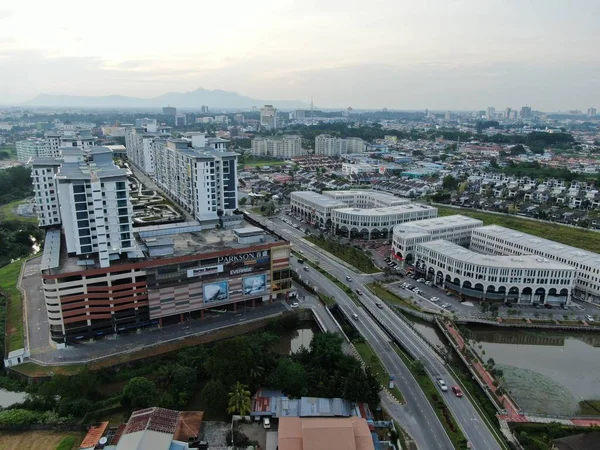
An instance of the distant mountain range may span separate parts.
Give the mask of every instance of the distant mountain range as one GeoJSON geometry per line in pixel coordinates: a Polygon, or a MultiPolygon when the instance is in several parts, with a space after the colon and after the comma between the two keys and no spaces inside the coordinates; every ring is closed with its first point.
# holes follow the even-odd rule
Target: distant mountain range
{"type": "Polygon", "coordinates": [[[156,108],[166,106],[171,106],[190,109],[199,109],[203,104],[212,108],[236,108],[245,109],[254,106],[260,107],[266,104],[271,104],[280,109],[300,109],[310,107],[307,103],[291,100],[261,100],[243,96],[231,91],[215,90],[199,89],[185,93],[171,92],[152,98],[140,98],[116,95],[106,96],[81,96],[41,94],[23,104],[27,106],[50,107],[99,108],[156,108]]]}

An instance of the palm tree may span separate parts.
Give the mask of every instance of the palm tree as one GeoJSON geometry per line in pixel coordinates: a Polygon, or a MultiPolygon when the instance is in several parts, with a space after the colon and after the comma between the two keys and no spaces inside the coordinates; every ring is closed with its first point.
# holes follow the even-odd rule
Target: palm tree
{"type": "Polygon", "coordinates": [[[232,388],[228,395],[229,399],[227,413],[231,414],[248,415],[251,411],[251,394],[247,386],[243,384],[238,381],[232,388]]]}

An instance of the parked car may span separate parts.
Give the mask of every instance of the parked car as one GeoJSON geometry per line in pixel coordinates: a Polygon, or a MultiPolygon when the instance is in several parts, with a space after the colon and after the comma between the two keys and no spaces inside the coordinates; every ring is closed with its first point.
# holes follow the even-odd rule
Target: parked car
{"type": "Polygon", "coordinates": [[[445,303],[440,306],[445,309],[446,309],[452,305],[448,303],[445,303]]]}
{"type": "Polygon", "coordinates": [[[428,286],[432,286],[433,285],[432,281],[427,281],[424,283],[428,286]]]}
{"type": "Polygon", "coordinates": [[[444,392],[448,391],[448,388],[444,380],[440,378],[441,379],[437,379],[437,382],[441,390],[444,392]]]}
{"type": "Polygon", "coordinates": [[[420,283],[426,282],[425,281],[425,279],[424,278],[420,278],[416,281],[420,283]]]}
{"type": "Polygon", "coordinates": [[[298,302],[294,302],[289,306],[292,308],[297,308],[299,307],[299,303],[298,302]]]}
{"type": "Polygon", "coordinates": [[[562,304],[561,307],[563,310],[569,310],[569,306],[568,306],[564,304],[562,304]]]}
{"type": "Polygon", "coordinates": [[[590,315],[586,315],[585,318],[587,322],[593,323],[595,321],[593,317],[590,315]]]}
{"type": "Polygon", "coordinates": [[[349,282],[352,282],[352,278],[350,276],[346,276],[346,280],[349,282]]]}
{"type": "Polygon", "coordinates": [[[545,306],[544,307],[547,309],[552,309],[552,305],[547,303],[543,305],[545,306]]]}
{"type": "Polygon", "coordinates": [[[270,429],[271,426],[270,422],[270,418],[264,418],[263,421],[263,425],[264,429],[270,429]]]}
{"type": "Polygon", "coordinates": [[[305,266],[303,267],[304,271],[308,271],[307,272],[309,271],[309,267],[305,266]]]}
{"type": "Polygon", "coordinates": [[[434,303],[439,301],[439,298],[437,297],[431,297],[430,301],[433,302],[434,302],[434,303]]]}
{"type": "Polygon", "coordinates": [[[458,385],[454,385],[453,387],[452,385],[452,390],[456,397],[461,397],[463,396],[463,392],[462,391],[458,385]]]}

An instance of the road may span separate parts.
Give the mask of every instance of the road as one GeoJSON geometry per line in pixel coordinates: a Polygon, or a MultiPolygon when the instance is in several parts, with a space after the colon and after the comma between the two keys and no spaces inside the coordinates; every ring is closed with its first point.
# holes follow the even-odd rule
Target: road
{"type": "MultiPolygon", "coordinates": [[[[382,359],[386,368],[391,373],[397,374],[399,388],[407,397],[406,410],[410,410],[412,414],[419,414],[416,425],[423,424],[423,415],[429,420],[428,429],[434,418],[437,425],[441,426],[435,415],[431,418],[427,411],[426,405],[434,415],[429,403],[401,360],[387,341],[387,336],[375,330],[381,330],[380,323],[398,342],[402,342],[409,352],[419,358],[432,376],[443,378],[449,387],[458,383],[435,352],[382,302],[382,309],[377,308],[374,303],[380,300],[370,293],[364,284],[373,281],[373,276],[353,273],[344,265],[325,255],[321,249],[302,239],[304,233],[278,220],[277,231],[291,241],[296,249],[302,251],[307,258],[318,262],[326,271],[340,280],[344,280],[349,273],[353,280],[347,283],[355,290],[359,289],[364,293],[359,298],[364,308],[358,308],[346,294],[328,279],[315,270],[299,270],[300,275],[314,282],[319,290],[335,297],[345,313],[356,313],[359,317],[357,324],[359,330],[382,359]],[[371,315],[376,318],[379,324],[371,319],[371,315]],[[410,386],[412,380],[416,385],[410,386]]],[[[443,393],[439,391],[440,395],[444,396],[449,407],[467,438],[475,449],[495,450],[501,448],[475,407],[467,397],[457,398],[451,392],[443,393]]],[[[443,447],[430,447],[431,443],[423,447],[416,436],[414,437],[421,448],[445,448],[443,447]]],[[[273,226],[273,222],[267,219],[266,225],[273,226]]],[[[410,434],[414,432],[412,427],[408,427],[410,434]]],[[[421,431],[421,440],[426,438],[421,431]]],[[[260,220],[265,218],[256,217],[260,220]]]]}

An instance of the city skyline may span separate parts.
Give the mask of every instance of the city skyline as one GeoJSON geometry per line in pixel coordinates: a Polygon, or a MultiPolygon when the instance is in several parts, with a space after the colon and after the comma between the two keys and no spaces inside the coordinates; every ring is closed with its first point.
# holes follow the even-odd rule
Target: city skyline
{"type": "Polygon", "coordinates": [[[32,0],[0,9],[0,96],[3,104],[20,104],[41,93],[71,95],[121,95],[151,97],[168,92],[204,88],[234,91],[257,99],[308,100],[312,95],[322,108],[406,109],[477,110],[493,104],[500,108],[528,105],[543,111],[586,109],[600,102],[598,68],[595,49],[600,37],[596,26],[600,5],[590,0],[582,0],[575,11],[563,2],[534,0],[524,3],[490,1],[482,5],[471,0],[450,3],[436,0],[423,5],[405,1],[351,2],[283,2],[261,1],[250,4],[239,1],[207,5],[184,1],[179,8],[141,8],[108,0],[98,10],[70,0],[59,1],[58,5],[32,0]]]}

